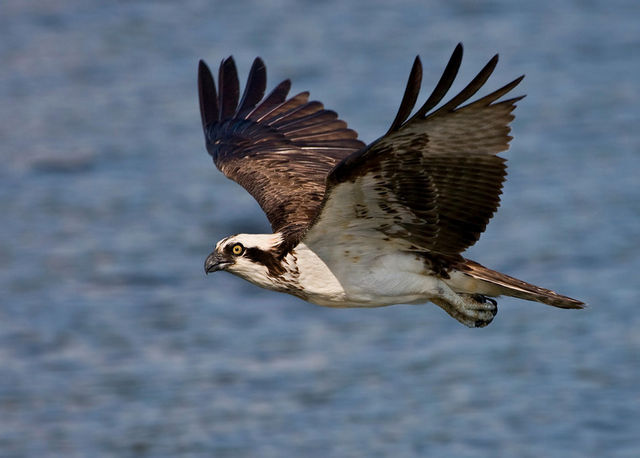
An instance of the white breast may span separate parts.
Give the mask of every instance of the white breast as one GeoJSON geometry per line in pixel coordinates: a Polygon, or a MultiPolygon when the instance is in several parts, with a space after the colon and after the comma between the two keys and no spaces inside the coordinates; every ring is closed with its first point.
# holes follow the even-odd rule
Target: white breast
{"type": "Polygon", "coordinates": [[[424,264],[418,257],[413,254],[395,250],[389,245],[369,243],[353,238],[344,243],[314,244],[312,248],[303,243],[299,244],[290,256],[294,256],[299,274],[299,283],[307,295],[307,300],[316,304],[335,307],[374,307],[400,303],[424,302],[436,294],[438,279],[426,275],[424,264]]]}
{"type": "Polygon", "coordinates": [[[291,266],[295,265],[297,270],[297,277],[295,280],[306,297],[308,301],[321,305],[331,306],[333,304],[344,303],[346,296],[344,288],[333,272],[325,262],[305,244],[300,243],[292,252],[286,256],[285,261],[291,266]]]}

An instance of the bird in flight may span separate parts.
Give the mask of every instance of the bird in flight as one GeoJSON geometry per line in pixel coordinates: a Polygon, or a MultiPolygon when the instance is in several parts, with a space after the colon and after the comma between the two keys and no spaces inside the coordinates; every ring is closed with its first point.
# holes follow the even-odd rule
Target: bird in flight
{"type": "Polygon", "coordinates": [[[387,133],[366,146],[335,112],[325,109],[322,103],[310,100],[308,91],[289,98],[290,80],[281,81],[265,98],[266,68],[260,57],[254,60],[241,98],[236,67],[232,57],[223,60],[219,68],[217,90],[210,68],[200,60],[198,78],[199,103],[206,146],[216,166],[229,178],[240,184],[257,200],[272,226],[273,234],[236,234],[220,240],[204,263],[205,273],[226,270],[266,289],[288,293],[315,304],[332,307],[376,307],[402,303],[434,303],[468,327],[484,327],[492,321],[497,312],[495,297],[505,295],[568,309],[582,309],[584,303],[487,268],[461,255],[477,241],[497,209],[506,172],[505,160],[496,154],[508,149],[511,113],[522,96],[500,100],[522,81],[523,76],[479,99],[467,102],[488,80],[499,59],[496,54],[461,92],[439,106],[454,81],[462,60],[462,44],[458,44],[433,92],[412,116],[421,86],[422,64],[416,56],[399,109],[387,133]]]}

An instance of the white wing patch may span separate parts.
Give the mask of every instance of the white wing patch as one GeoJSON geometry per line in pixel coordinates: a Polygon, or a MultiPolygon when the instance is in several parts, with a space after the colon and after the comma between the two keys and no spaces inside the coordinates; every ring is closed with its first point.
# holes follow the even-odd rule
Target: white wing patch
{"type": "Polygon", "coordinates": [[[395,239],[403,235],[407,235],[403,225],[425,225],[427,221],[416,216],[410,208],[398,201],[397,196],[385,186],[382,177],[373,172],[357,178],[354,182],[344,182],[334,188],[321,213],[320,218],[306,235],[304,241],[307,245],[312,246],[326,243],[326,240],[347,239],[355,237],[359,239],[375,239],[378,244],[388,243],[394,237],[394,251],[403,247],[407,249],[412,245],[401,238],[395,239]]]}

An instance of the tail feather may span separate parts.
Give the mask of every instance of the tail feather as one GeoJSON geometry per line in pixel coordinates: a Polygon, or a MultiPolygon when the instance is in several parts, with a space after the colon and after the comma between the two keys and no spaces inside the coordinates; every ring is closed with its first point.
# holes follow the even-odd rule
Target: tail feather
{"type": "Polygon", "coordinates": [[[549,305],[561,308],[570,309],[581,309],[586,306],[583,302],[569,297],[558,294],[551,290],[545,289],[487,268],[471,260],[465,260],[464,264],[457,269],[479,281],[490,283],[489,288],[492,292],[498,292],[498,295],[505,295],[528,300],[540,302],[549,305]]]}

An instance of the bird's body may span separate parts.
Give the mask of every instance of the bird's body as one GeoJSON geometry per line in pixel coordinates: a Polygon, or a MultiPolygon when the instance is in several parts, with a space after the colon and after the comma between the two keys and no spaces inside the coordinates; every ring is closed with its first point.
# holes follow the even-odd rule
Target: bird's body
{"type": "MultiPolygon", "coordinates": [[[[334,240],[330,247],[321,243],[308,246],[304,242],[300,243],[280,260],[277,269],[264,268],[257,271],[253,265],[246,263],[245,270],[239,264],[234,273],[261,287],[292,294],[315,304],[330,307],[374,307],[402,303],[425,302],[436,295],[432,292],[435,277],[427,276],[423,261],[414,255],[387,250],[371,250],[366,243],[352,243],[353,239],[347,237],[342,244],[340,240],[334,240]]],[[[254,243],[263,235],[240,234],[233,237],[234,242],[242,241],[243,245],[254,243]]],[[[274,237],[264,234],[265,240],[270,241],[274,237]]]]}
{"type": "Polygon", "coordinates": [[[335,113],[327,110],[318,102],[308,102],[306,92],[286,100],[290,82],[281,83],[263,100],[266,78],[264,63],[256,58],[241,101],[235,64],[231,58],[222,61],[217,93],[208,67],[201,62],[199,73],[200,108],[208,149],[219,169],[245,187],[258,201],[271,222],[274,234],[240,234],[222,239],[205,262],[205,271],[227,270],[259,286],[294,295],[315,304],[332,307],[376,307],[394,304],[434,302],[465,325],[478,328],[491,322],[498,308],[492,297],[508,295],[564,308],[581,308],[584,303],[491,270],[461,256],[462,252],[477,240],[498,206],[505,170],[504,160],[495,154],[508,148],[508,126],[517,98],[501,101],[497,100],[517,85],[521,78],[472,103],[462,106],[484,83],[497,63],[496,55],[462,92],[433,112],[450,87],[460,64],[463,49],[459,44],[434,91],[422,107],[408,120],[420,87],[421,65],[416,58],[399,111],[387,134],[366,147],[335,113]]]}

